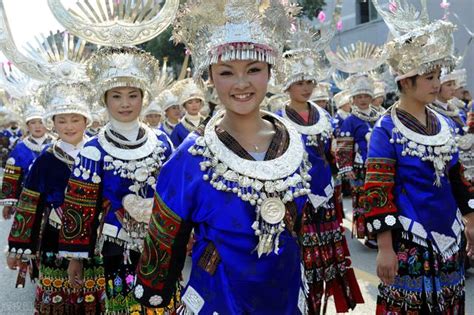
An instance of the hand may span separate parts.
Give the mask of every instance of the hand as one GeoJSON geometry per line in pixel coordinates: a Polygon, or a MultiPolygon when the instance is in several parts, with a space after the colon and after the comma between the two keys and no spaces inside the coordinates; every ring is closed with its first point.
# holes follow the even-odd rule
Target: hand
{"type": "Polygon", "coordinates": [[[377,271],[377,275],[380,279],[385,285],[389,285],[393,284],[398,271],[398,259],[393,249],[379,249],[378,254],[376,259],[377,271]]]}
{"type": "Polygon", "coordinates": [[[467,254],[471,259],[474,258],[474,218],[472,218],[472,214],[470,219],[466,220],[465,229],[465,233],[467,241],[466,252],[467,254]]]}
{"type": "Polygon", "coordinates": [[[82,287],[83,283],[83,264],[81,260],[75,259],[71,259],[69,263],[68,270],[67,269],[69,280],[69,282],[72,288],[79,289],[82,287]]]}
{"type": "Polygon", "coordinates": [[[20,265],[21,262],[20,259],[16,258],[15,256],[11,256],[9,255],[6,260],[8,268],[12,270],[16,270],[20,265]]]}
{"type": "Polygon", "coordinates": [[[2,213],[3,211],[3,217],[6,221],[7,220],[11,219],[13,212],[13,207],[11,206],[4,206],[2,213]]]}

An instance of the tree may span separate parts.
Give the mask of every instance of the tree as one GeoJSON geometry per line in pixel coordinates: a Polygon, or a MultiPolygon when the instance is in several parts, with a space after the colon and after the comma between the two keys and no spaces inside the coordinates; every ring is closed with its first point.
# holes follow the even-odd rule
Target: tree
{"type": "Polygon", "coordinates": [[[185,55],[185,49],[184,45],[180,44],[176,45],[171,39],[172,33],[172,26],[169,26],[165,31],[155,38],[145,43],[142,47],[147,51],[148,51],[159,60],[162,61],[164,57],[168,57],[168,65],[174,69],[176,74],[180,71],[185,55]]]}
{"type": "Polygon", "coordinates": [[[317,17],[319,13],[325,5],[326,5],[325,0],[301,0],[297,3],[302,7],[302,14],[312,20],[313,19],[317,17]]]}

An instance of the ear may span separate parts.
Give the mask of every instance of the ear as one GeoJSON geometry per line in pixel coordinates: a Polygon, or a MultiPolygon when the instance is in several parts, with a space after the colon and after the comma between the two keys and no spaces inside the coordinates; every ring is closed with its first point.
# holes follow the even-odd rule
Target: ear
{"type": "Polygon", "coordinates": [[[412,82],[410,78],[404,78],[399,81],[401,86],[403,90],[404,91],[405,91],[411,88],[412,86],[412,82]]]}

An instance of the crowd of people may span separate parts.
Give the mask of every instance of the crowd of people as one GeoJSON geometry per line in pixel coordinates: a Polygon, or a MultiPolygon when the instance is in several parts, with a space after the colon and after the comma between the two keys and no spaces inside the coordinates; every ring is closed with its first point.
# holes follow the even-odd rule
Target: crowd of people
{"type": "MultiPolygon", "coordinates": [[[[324,73],[321,58],[326,54],[341,7],[335,6],[333,21],[315,26],[300,16],[296,7],[279,1],[191,0],[178,7],[178,1],[168,0],[162,11],[154,10],[156,18],[173,26],[173,41],[185,44],[193,60],[192,77],[164,80],[157,59],[135,45],[146,40],[126,36],[107,39],[90,36],[91,31],[74,28],[62,43],[90,41],[83,56],[65,54],[45,69],[45,80],[34,86],[32,79],[14,80],[18,73],[5,67],[0,86],[8,96],[0,111],[2,127],[0,138],[3,175],[0,197],[4,218],[12,222],[7,244],[7,267],[19,271],[15,287],[24,287],[27,276],[36,281],[35,314],[325,314],[329,297],[333,297],[336,312],[348,312],[364,301],[351,261],[343,227],[343,195],[352,197],[352,235],[379,254],[375,263],[380,281],[376,314],[465,314],[465,272],[474,253],[474,108],[467,86],[467,74],[453,54],[452,22],[397,14],[397,9],[375,5],[392,32],[392,39],[369,55],[361,52],[369,43],[352,46],[351,54],[326,56],[339,74],[324,73]],[[390,84],[395,82],[397,98],[393,105],[386,102],[390,84]],[[182,280],[186,258],[191,259],[190,279],[182,280]],[[387,79],[379,70],[389,68],[393,74],[387,79]]],[[[149,22],[138,3],[130,13],[135,26],[149,22]]],[[[68,29],[67,18],[79,18],[57,14],[58,20],[68,29]]],[[[156,27],[154,37],[167,27],[156,27]]],[[[117,19],[128,15],[119,9],[117,19]]]]}

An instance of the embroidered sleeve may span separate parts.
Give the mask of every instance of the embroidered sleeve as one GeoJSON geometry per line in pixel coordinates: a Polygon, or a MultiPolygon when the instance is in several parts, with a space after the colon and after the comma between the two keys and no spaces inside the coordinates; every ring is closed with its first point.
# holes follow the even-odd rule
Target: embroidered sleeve
{"type": "Polygon", "coordinates": [[[101,157],[100,151],[96,147],[87,145],[81,151],[77,159],[67,187],[64,204],[61,206],[62,212],[62,223],[59,238],[59,254],[64,257],[75,258],[88,258],[92,252],[95,245],[97,234],[98,217],[101,211],[101,196],[100,198],[102,169],[100,165],[101,157]]]}
{"type": "Polygon", "coordinates": [[[0,205],[14,205],[18,200],[22,187],[23,177],[25,173],[24,164],[24,159],[23,157],[24,153],[17,145],[10,154],[9,158],[7,159],[4,174],[2,186],[0,193],[0,205]]]}
{"type": "Polygon", "coordinates": [[[353,166],[354,148],[354,138],[350,136],[350,133],[341,132],[341,136],[337,139],[336,156],[336,162],[339,169],[339,174],[344,174],[352,171],[353,166]]]}
{"type": "Polygon", "coordinates": [[[13,217],[13,221],[8,239],[9,248],[9,252],[27,256],[35,254],[37,248],[41,223],[43,214],[44,206],[40,191],[40,182],[42,179],[41,168],[42,170],[41,157],[33,164],[27,179],[15,207],[15,214],[13,217]]]}
{"type": "Polygon", "coordinates": [[[376,126],[373,131],[369,147],[368,158],[366,162],[367,171],[364,189],[366,193],[364,204],[366,209],[365,217],[367,224],[367,228],[370,233],[379,233],[388,230],[402,228],[398,218],[398,211],[394,201],[394,197],[393,192],[395,183],[396,167],[396,157],[394,145],[390,143],[390,139],[386,131],[380,126],[376,126]]]}
{"type": "Polygon", "coordinates": [[[449,177],[453,194],[456,200],[458,207],[463,215],[466,215],[474,211],[474,188],[473,184],[464,177],[464,168],[459,161],[449,171],[449,177]]]}
{"type": "Polygon", "coordinates": [[[11,157],[7,162],[4,173],[2,185],[0,193],[0,206],[14,205],[18,200],[21,189],[22,168],[11,163],[11,157]]]}
{"type": "Polygon", "coordinates": [[[155,197],[153,213],[150,221],[148,234],[144,241],[144,248],[137,269],[137,276],[136,285],[134,291],[135,298],[142,304],[148,307],[164,307],[168,305],[175,294],[176,289],[179,284],[179,280],[182,269],[184,265],[186,254],[186,246],[189,239],[192,228],[192,223],[184,221],[165,204],[157,193],[155,197]]]}

